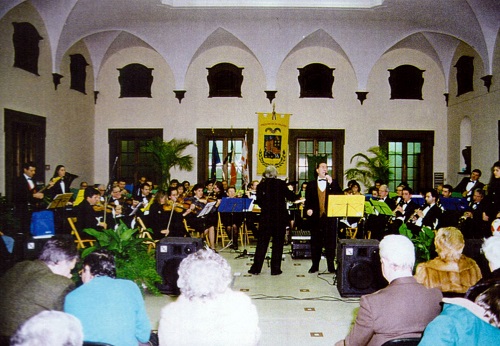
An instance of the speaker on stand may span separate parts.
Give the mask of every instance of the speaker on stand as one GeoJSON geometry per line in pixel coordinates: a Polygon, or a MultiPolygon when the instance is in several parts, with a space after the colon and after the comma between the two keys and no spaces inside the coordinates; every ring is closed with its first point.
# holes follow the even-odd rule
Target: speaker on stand
{"type": "Polygon", "coordinates": [[[156,253],[157,271],[164,281],[157,286],[162,293],[172,295],[179,295],[180,291],[177,285],[178,275],[178,269],[182,260],[192,253],[196,252],[203,248],[203,240],[199,238],[171,237],[167,237],[160,240],[156,247],[156,253]]]}
{"type": "Polygon", "coordinates": [[[339,292],[342,297],[357,297],[374,292],[386,286],[387,282],[383,277],[382,273],[378,246],[380,241],[373,239],[340,239],[337,248],[337,259],[338,263],[337,272],[337,287],[339,292]]]}

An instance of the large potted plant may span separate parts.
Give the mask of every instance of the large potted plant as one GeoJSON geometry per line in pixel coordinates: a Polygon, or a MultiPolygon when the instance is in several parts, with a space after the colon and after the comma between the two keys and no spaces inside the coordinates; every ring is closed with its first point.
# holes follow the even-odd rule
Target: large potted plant
{"type": "Polygon", "coordinates": [[[116,263],[117,277],[134,281],[142,291],[148,291],[156,295],[161,295],[156,285],[162,282],[162,277],[156,272],[156,265],[155,252],[148,252],[147,238],[141,238],[137,236],[138,229],[130,229],[122,221],[116,230],[108,230],[98,231],[94,229],[84,229],[84,232],[96,238],[97,241],[94,246],[84,249],[82,253],[82,259],[86,256],[97,249],[106,249],[114,253],[116,263]]]}
{"type": "Polygon", "coordinates": [[[164,141],[161,137],[157,137],[148,142],[144,145],[146,150],[152,154],[154,166],[160,177],[159,186],[162,190],[168,188],[171,178],[170,170],[175,167],[181,170],[191,171],[193,167],[193,157],[190,155],[182,155],[182,152],[190,145],[194,144],[191,140],[185,140],[173,139],[169,141],[164,141]]]}
{"type": "Polygon", "coordinates": [[[345,174],[348,179],[355,179],[361,182],[366,187],[373,186],[376,180],[381,180],[388,184],[390,173],[390,164],[387,153],[385,150],[377,146],[375,146],[368,149],[368,153],[373,155],[369,156],[364,153],[357,153],[351,157],[350,163],[352,163],[354,159],[358,159],[354,168],[346,169],[345,174]]]}

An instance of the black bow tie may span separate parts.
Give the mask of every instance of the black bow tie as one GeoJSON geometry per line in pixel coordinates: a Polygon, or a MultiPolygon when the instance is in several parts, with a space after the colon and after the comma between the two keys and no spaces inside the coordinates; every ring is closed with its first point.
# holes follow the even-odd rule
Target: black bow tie
{"type": "Polygon", "coordinates": [[[318,181],[327,181],[327,179],[318,179],[318,181]]]}

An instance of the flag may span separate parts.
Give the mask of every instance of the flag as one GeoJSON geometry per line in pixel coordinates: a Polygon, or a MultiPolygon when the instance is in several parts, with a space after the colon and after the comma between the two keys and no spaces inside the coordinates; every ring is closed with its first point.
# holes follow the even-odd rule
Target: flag
{"type": "Polygon", "coordinates": [[[215,139],[213,139],[212,153],[211,172],[210,179],[216,179],[216,165],[220,163],[221,162],[218,150],[215,139]]]}
{"type": "Polygon", "coordinates": [[[234,143],[232,140],[231,145],[231,150],[230,155],[231,155],[230,159],[231,167],[230,177],[229,186],[235,186],[236,184],[236,180],[237,172],[235,162],[235,156],[234,143]]]}
{"type": "Polygon", "coordinates": [[[247,136],[245,133],[245,138],[243,143],[241,159],[242,175],[242,189],[245,190],[248,186],[249,182],[248,161],[248,149],[247,140],[247,136]]]}

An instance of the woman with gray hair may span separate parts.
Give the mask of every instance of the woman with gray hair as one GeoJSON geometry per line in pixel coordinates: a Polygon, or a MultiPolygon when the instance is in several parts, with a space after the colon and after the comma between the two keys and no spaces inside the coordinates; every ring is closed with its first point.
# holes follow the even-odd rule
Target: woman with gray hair
{"type": "Polygon", "coordinates": [[[290,217],[287,208],[287,200],[294,201],[299,198],[288,187],[284,181],[277,178],[277,168],[271,165],[266,167],[264,172],[262,181],[257,185],[257,194],[256,203],[260,206],[261,210],[259,229],[259,235],[253,264],[248,272],[254,275],[258,275],[261,271],[271,236],[273,239],[272,253],[271,260],[271,275],[279,275],[282,273],[281,268],[282,257],[286,227],[289,223],[290,217]]]}
{"type": "Polygon", "coordinates": [[[260,337],[260,330],[258,326],[258,315],[255,307],[248,296],[241,292],[235,292],[230,287],[232,279],[231,268],[225,259],[211,250],[203,249],[186,257],[181,263],[178,270],[179,275],[178,284],[181,294],[176,301],[167,305],[162,309],[158,332],[160,345],[257,345],[260,337]]]}

